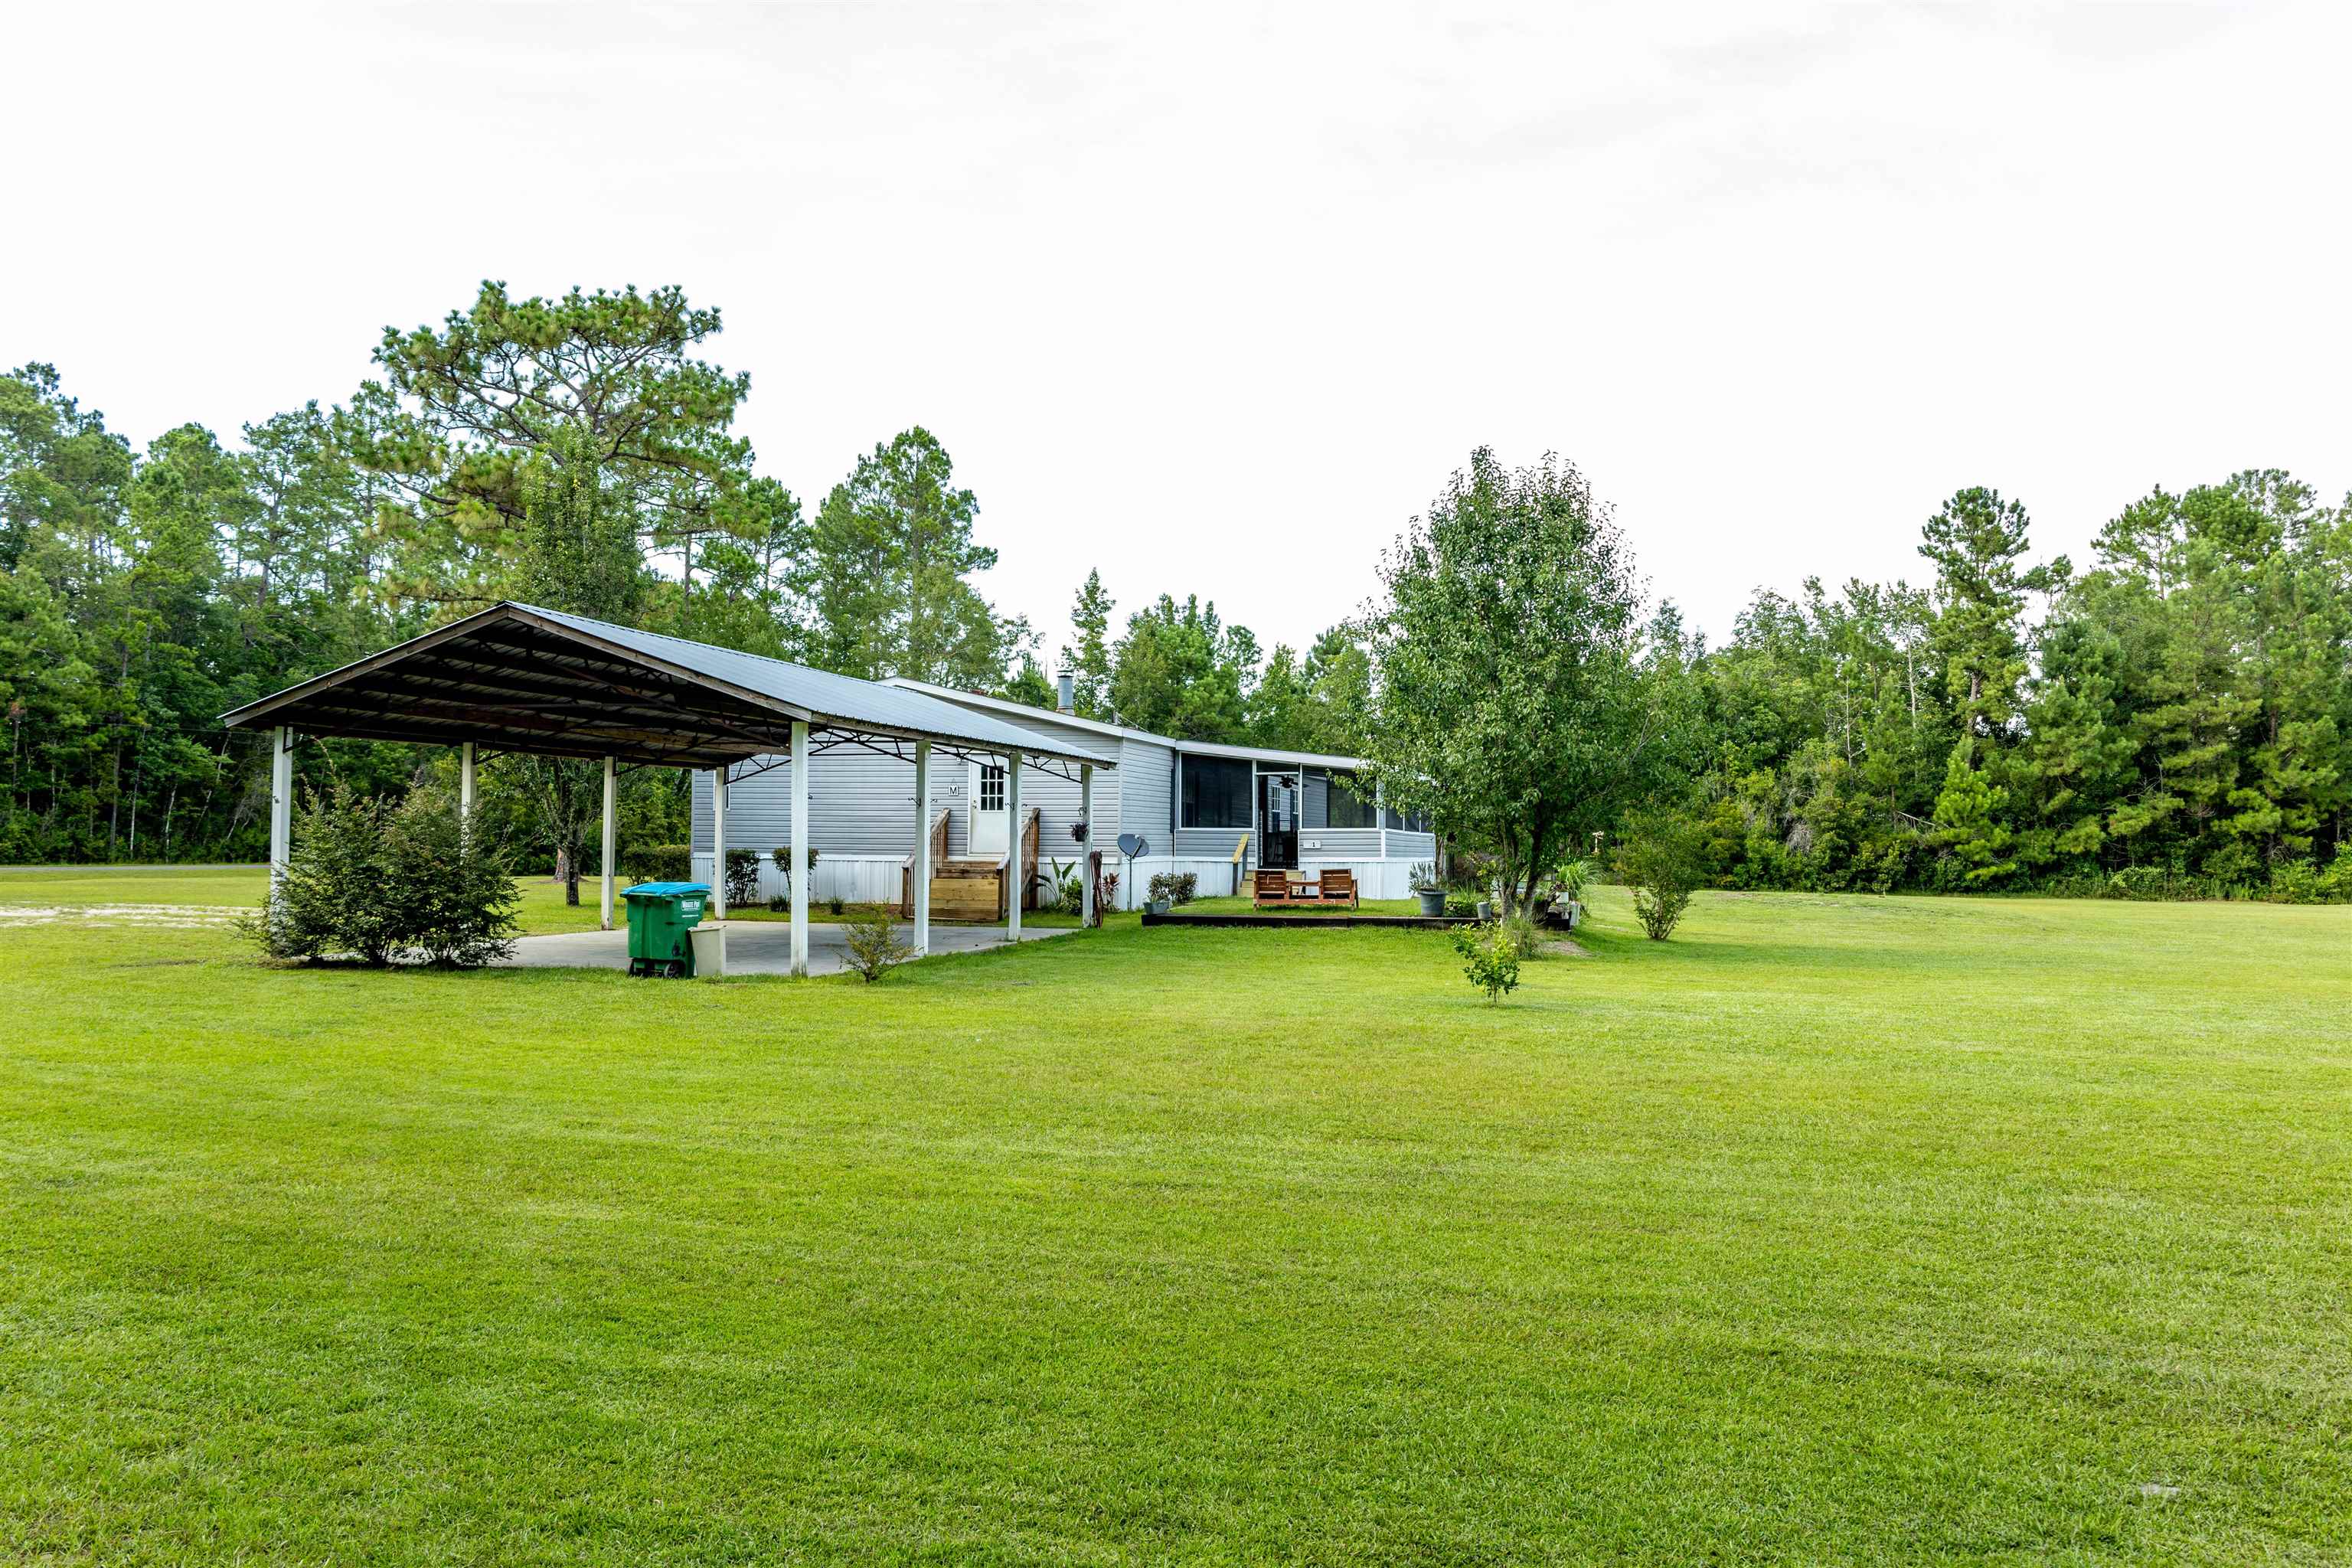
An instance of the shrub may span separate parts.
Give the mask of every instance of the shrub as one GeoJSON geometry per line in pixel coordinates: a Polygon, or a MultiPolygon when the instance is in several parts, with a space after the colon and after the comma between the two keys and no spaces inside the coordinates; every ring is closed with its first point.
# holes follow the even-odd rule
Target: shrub
{"type": "Polygon", "coordinates": [[[2272,868],[2267,898],[2272,902],[2290,904],[2316,904],[2328,901],[2325,878],[2314,861],[2307,860],[2279,863],[2272,868]]]}
{"type": "Polygon", "coordinates": [[[830,897],[826,901],[829,914],[838,917],[844,913],[845,907],[845,901],[841,896],[830,897]]]}
{"type": "Polygon", "coordinates": [[[1454,945],[1463,958],[1465,977],[1486,991],[1490,1006],[1517,984],[1520,955],[1511,937],[1497,921],[1483,925],[1457,926],[1451,934],[1454,945]]]}
{"type": "MultiPolygon", "coordinates": [[[[787,893],[791,889],[793,848],[789,844],[772,849],[770,858],[785,880],[787,893]]],[[[814,871],[821,856],[816,847],[811,846],[807,852],[807,862],[813,884],[814,871]]]]}
{"type": "Polygon", "coordinates": [[[1634,820],[1620,842],[1615,865],[1622,880],[1633,892],[1636,913],[1651,941],[1665,941],[1677,926],[1704,875],[1699,837],[1691,822],[1671,814],[1654,813],[1634,820]]]}
{"type": "Polygon", "coordinates": [[[2352,902],[2352,843],[2341,844],[2327,870],[2321,875],[2320,884],[2323,900],[2329,902],[2352,902]]]}
{"type": "Polygon", "coordinates": [[[468,833],[451,796],[438,790],[418,790],[388,816],[385,836],[386,892],[393,901],[396,938],[404,952],[441,967],[474,967],[510,955],[520,896],[503,857],[489,846],[486,833],[468,833]]]}
{"type": "Polygon", "coordinates": [[[751,904],[758,897],[759,853],[750,848],[730,848],[724,856],[724,889],[727,901],[730,907],[751,904]]]}
{"type": "Polygon", "coordinates": [[[1499,880],[1497,862],[1494,857],[1475,852],[1457,849],[1450,853],[1445,884],[1450,889],[1468,893],[1478,899],[1488,898],[1499,880]]]}
{"type": "Polygon", "coordinates": [[[633,847],[622,856],[622,869],[632,881],[691,881],[693,875],[691,847],[686,844],[665,844],[633,847]]]}
{"type": "Polygon", "coordinates": [[[1523,960],[1535,957],[1540,950],[1544,936],[1533,920],[1524,915],[1511,914],[1499,917],[1495,924],[1502,939],[1507,942],[1517,957],[1523,960]]]}
{"type": "Polygon", "coordinates": [[[1409,874],[1410,887],[1414,893],[1436,890],[1442,887],[1433,862],[1416,862],[1411,867],[1409,874]]]}
{"type": "Polygon", "coordinates": [[[1153,900],[1166,899],[1175,906],[1192,900],[1197,895],[1197,873],[1171,873],[1154,874],[1148,886],[1148,898],[1153,900]]]}
{"type": "Polygon", "coordinates": [[[1594,875],[1591,861],[1581,858],[1572,858],[1560,864],[1555,874],[1558,897],[1570,901],[1580,901],[1583,890],[1594,875]]]}
{"type": "Polygon", "coordinates": [[[2105,897],[2137,901],[2190,900],[2220,894],[2194,878],[2165,867],[2143,865],[2124,868],[2112,875],[2106,881],[2105,897]]]}
{"type": "Polygon", "coordinates": [[[851,967],[869,984],[877,982],[889,970],[914,956],[914,948],[898,937],[888,910],[880,907],[847,923],[845,931],[845,942],[851,967]]]}
{"type": "Polygon", "coordinates": [[[1108,910],[1115,907],[1121,874],[1114,869],[1105,869],[1098,878],[1096,909],[1096,924],[1100,927],[1108,910]]]}
{"type": "Polygon", "coordinates": [[[766,908],[770,913],[788,913],[790,909],[790,900],[788,896],[780,894],[771,896],[766,901],[766,908]]]}
{"type": "Polygon", "coordinates": [[[376,967],[405,955],[444,966],[469,968],[509,954],[520,898],[504,860],[479,834],[467,834],[447,795],[419,789],[394,810],[338,784],[328,795],[310,795],[299,811],[287,875],[262,910],[239,928],[273,958],[314,960],[347,955],[376,967]]]}
{"type": "Polygon", "coordinates": [[[384,897],[383,858],[385,808],[378,799],[354,796],[347,785],[336,784],[328,795],[308,794],[294,815],[292,846],[286,872],[257,916],[240,923],[240,930],[273,958],[312,960],[346,954],[375,967],[386,963],[397,948],[389,902],[384,897]]]}

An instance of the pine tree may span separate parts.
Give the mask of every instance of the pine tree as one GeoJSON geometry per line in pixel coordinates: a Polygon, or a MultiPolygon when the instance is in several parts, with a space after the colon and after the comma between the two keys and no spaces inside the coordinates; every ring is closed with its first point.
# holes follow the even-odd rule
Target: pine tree
{"type": "Polygon", "coordinates": [[[1108,629],[1115,602],[1102,585],[1098,570],[1092,570],[1079,591],[1070,614],[1075,641],[1065,656],[1074,676],[1074,708],[1078,716],[1098,719],[1107,718],[1110,710],[1111,650],[1108,629]]]}
{"type": "Polygon", "coordinates": [[[1937,798],[1932,842],[1958,869],[1957,884],[1971,888],[1994,885],[2017,871],[2017,862],[2011,856],[2013,834],[2005,816],[2010,791],[1992,783],[1986,772],[1973,765],[1971,754],[1978,742],[1965,734],[1952,749],[1942,790],[1937,798]]]}

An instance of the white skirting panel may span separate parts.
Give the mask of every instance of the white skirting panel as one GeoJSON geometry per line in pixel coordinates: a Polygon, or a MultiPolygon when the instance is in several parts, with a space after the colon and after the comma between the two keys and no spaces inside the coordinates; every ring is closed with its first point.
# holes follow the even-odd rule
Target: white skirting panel
{"type": "MultiPolygon", "coordinates": [[[[838,898],[848,903],[896,903],[901,895],[904,856],[869,857],[827,857],[821,853],[812,879],[812,897],[819,901],[838,898]]],[[[788,880],[763,849],[760,861],[759,900],[787,895],[788,880]]],[[[708,882],[713,879],[713,857],[706,851],[693,856],[695,878],[708,882]]]]}
{"type": "MultiPolygon", "coordinates": [[[[821,857],[813,876],[812,897],[820,901],[838,898],[850,903],[896,903],[901,895],[904,856],[821,857]]],[[[1229,858],[1213,859],[1152,856],[1133,860],[1131,877],[1126,858],[1109,855],[1105,868],[1120,872],[1121,880],[1113,907],[1125,910],[1142,907],[1152,876],[1172,872],[1195,874],[1200,897],[1224,896],[1234,892],[1234,870],[1229,858]]],[[[1302,857],[1300,869],[1311,876],[1330,866],[1353,871],[1362,898],[1382,900],[1411,898],[1410,873],[1412,862],[1401,859],[1321,860],[1302,857]]],[[[786,894],[786,880],[763,850],[758,897],[761,900],[786,894]]],[[[712,858],[708,852],[694,856],[694,877],[706,882],[713,879],[712,858]]],[[[1246,878],[1238,890],[1249,891],[1246,878]]]]}

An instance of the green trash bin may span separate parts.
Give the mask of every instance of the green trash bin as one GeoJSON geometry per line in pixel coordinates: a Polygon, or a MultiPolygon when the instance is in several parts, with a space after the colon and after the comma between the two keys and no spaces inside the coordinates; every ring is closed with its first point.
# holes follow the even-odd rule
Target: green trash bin
{"type": "Polygon", "coordinates": [[[623,890],[627,908],[629,971],[632,975],[691,977],[695,972],[689,931],[705,916],[712,890],[707,883],[666,881],[639,883],[623,890]]]}

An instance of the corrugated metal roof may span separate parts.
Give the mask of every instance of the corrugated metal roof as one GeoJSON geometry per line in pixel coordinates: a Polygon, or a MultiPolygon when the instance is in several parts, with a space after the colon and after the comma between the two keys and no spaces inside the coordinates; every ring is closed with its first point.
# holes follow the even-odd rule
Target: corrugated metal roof
{"type": "Polygon", "coordinates": [[[934,694],[946,701],[983,710],[1014,711],[1071,731],[1136,740],[1191,753],[1355,771],[1370,765],[1365,759],[1338,754],[1316,753],[1272,747],[1196,742],[1048,710],[1035,710],[1006,700],[902,678],[894,678],[887,683],[897,688],[934,694]]]}
{"type": "Polygon", "coordinates": [[[928,693],[812,668],[517,602],[504,602],[223,715],[226,724],[295,724],[307,731],[442,743],[472,737],[549,754],[620,754],[645,762],[677,757],[691,766],[713,766],[769,745],[784,718],[806,715],[811,728],[846,736],[883,736],[1096,766],[1118,766],[1118,758],[1070,742],[1062,745],[928,693]],[[671,696],[573,679],[593,666],[638,662],[671,696]],[[509,687],[544,693],[536,700],[509,687]],[[567,721],[545,717],[562,707],[567,721]]]}
{"type": "Polygon", "coordinates": [[[872,681],[707,644],[638,630],[517,602],[516,607],[694,671],[806,710],[829,721],[827,727],[856,731],[863,726],[877,733],[899,731],[1110,766],[1116,759],[1075,747],[1061,752],[1041,746],[1036,736],[971,710],[907,687],[872,681]]]}

